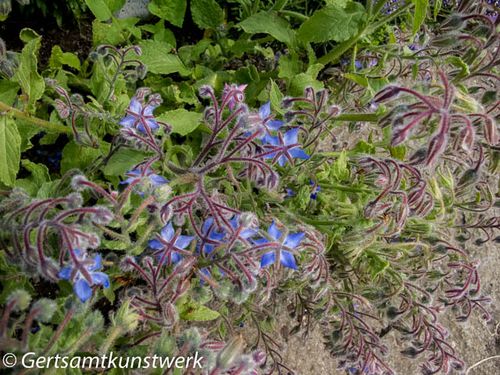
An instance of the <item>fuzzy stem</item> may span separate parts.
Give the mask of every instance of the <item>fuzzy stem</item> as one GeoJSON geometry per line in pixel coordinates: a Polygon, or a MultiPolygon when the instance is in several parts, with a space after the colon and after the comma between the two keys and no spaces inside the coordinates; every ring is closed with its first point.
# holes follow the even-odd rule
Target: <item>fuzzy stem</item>
{"type": "Polygon", "coordinates": [[[71,130],[64,126],[46,121],[36,117],[33,117],[29,114],[19,110],[4,103],[0,101],[0,112],[12,115],[13,117],[24,120],[30,123],[45,129],[49,131],[60,133],[70,134],[71,130]]]}

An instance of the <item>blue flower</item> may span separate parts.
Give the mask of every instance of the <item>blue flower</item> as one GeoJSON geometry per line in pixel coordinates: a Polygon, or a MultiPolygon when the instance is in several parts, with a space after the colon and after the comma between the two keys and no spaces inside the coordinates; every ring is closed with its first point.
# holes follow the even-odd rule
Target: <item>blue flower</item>
{"type": "Polygon", "coordinates": [[[279,166],[284,166],[287,160],[293,163],[293,158],[297,158],[305,160],[309,158],[298,142],[298,134],[299,128],[294,128],[287,131],[284,135],[280,133],[276,136],[266,135],[263,139],[264,146],[270,151],[271,150],[275,151],[265,155],[265,158],[272,158],[278,161],[279,166]],[[266,147],[267,146],[275,146],[273,147],[266,147]]]}
{"type": "Polygon", "coordinates": [[[157,255],[160,259],[163,257],[163,250],[168,249],[164,261],[168,261],[168,263],[178,263],[182,257],[178,251],[184,249],[193,241],[194,237],[190,236],[180,235],[176,238],[174,244],[172,241],[175,235],[175,230],[170,222],[164,226],[160,232],[160,235],[155,239],[149,241],[149,247],[155,250],[157,255]]]}
{"type": "Polygon", "coordinates": [[[149,180],[154,187],[158,187],[167,183],[169,181],[162,176],[155,174],[149,169],[145,171],[138,168],[126,172],[125,176],[129,177],[125,180],[120,182],[120,184],[129,184],[141,179],[147,176],[149,180]]]}
{"type": "Polygon", "coordinates": [[[268,102],[263,105],[259,108],[259,116],[262,121],[264,125],[267,129],[277,131],[284,123],[283,121],[279,120],[275,120],[271,115],[271,104],[269,100],[268,102]]]}
{"type": "Polygon", "coordinates": [[[88,259],[86,255],[79,249],[75,249],[74,253],[77,259],[78,265],[68,266],[62,268],[58,274],[59,278],[65,280],[71,280],[73,283],[73,289],[78,298],[83,302],[87,301],[92,295],[92,285],[101,285],[106,288],[108,288],[110,284],[108,276],[102,272],[98,272],[102,267],[102,258],[100,254],[95,255],[93,259],[88,259]]]}
{"type": "Polygon", "coordinates": [[[156,130],[160,127],[154,117],[153,112],[156,106],[149,104],[144,106],[136,97],[133,97],[126,112],[127,114],[120,122],[119,124],[126,128],[134,128],[138,130],[143,133],[148,133],[147,128],[149,128],[151,132],[156,130]]]}
{"type": "Polygon", "coordinates": [[[317,196],[319,192],[321,189],[322,188],[313,181],[314,180],[309,180],[309,184],[313,187],[313,190],[310,195],[310,199],[315,200],[317,199],[317,196]]]}
{"type": "Polygon", "coordinates": [[[206,254],[210,254],[214,249],[216,247],[223,241],[226,235],[225,231],[217,230],[213,217],[209,217],[202,225],[201,232],[204,237],[201,242],[201,246],[202,252],[206,254]]]}
{"type": "Polygon", "coordinates": [[[257,230],[252,228],[246,227],[247,228],[242,228],[240,223],[239,221],[239,217],[240,216],[236,215],[230,220],[231,227],[232,227],[234,231],[240,231],[238,235],[238,237],[245,240],[257,234],[257,230]]]}
{"type": "MultiPolygon", "coordinates": [[[[301,232],[289,234],[284,238],[283,234],[277,227],[274,221],[268,228],[268,234],[271,239],[281,244],[281,246],[277,249],[264,254],[261,259],[261,268],[262,268],[275,263],[277,258],[283,266],[296,270],[297,268],[296,262],[293,253],[286,249],[294,249],[298,247],[305,235],[305,234],[301,232]]],[[[257,244],[269,243],[268,239],[262,238],[253,241],[257,244]]]]}

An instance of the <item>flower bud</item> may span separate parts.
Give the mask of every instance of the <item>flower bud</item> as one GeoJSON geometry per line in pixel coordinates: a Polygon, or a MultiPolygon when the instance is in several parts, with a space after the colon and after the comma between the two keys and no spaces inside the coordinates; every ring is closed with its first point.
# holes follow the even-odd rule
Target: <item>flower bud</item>
{"type": "Polygon", "coordinates": [[[52,300],[45,298],[41,298],[40,300],[36,301],[32,308],[30,313],[34,313],[34,318],[40,322],[44,323],[48,323],[52,317],[57,308],[57,304],[52,300]]]}
{"type": "Polygon", "coordinates": [[[494,119],[488,116],[485,121],[484,130],[485,138],[489,145],[494,146],[498,144],[499,142],[499,137],[496,125],[494,119]]]}
{"type": "Polygon", "coordinates": [[[120,327],[126,332],[130,332],[136,329],[138,325],[139,319],[139,315],[133,311],[133,310],[130,306],[130,300],[126,300],[128,301],[123,302],[121,306],[114,316],[112,317],[112,321],[115,326],[120,327]]]}
{"type": "Polygon", "coordinates": [[[230,367],[241,354],[243,350],[245,343],[242,336],[241,335],[231,338],[229,341],[222,351],[221,350],[217,356],[216,362],[217,368],[222,369],[226,369],[230,367]]]}
{"type": "Polygon", "coordinates": [[[95,211],[92,216],[92,221],[97,224],[107,224],[111,222],[113,220],[114,216],[111,211],[104,207],[97,207],[99,206],[95,207],[95,211]]]}
{"type": "Polygon", "coordinates": [[[215,96],[214,91],[212,87],[208,85],[202,85],[199,90],[199,93],[200,97],[205,98],[210,98],[213,96],[215,96]]]}
{"type": "Polygon", "coordinates": [[[7,299],[7,304],[9,305],[13,302],[13,306],[12,310],[15,311],[22,311],[26,309],[29,305],[31,301],[31,297],[28,292],[23,289],[18,289],[11,292],[11,293],[7,299]]]}
{"type": "Polygon", "coordinates": [[[396,86],[387,86],[387,87],[383,89],[378,93],[375,95],[374,100],[373,98],[374,103],[379,104],[385,102],[394,98],[401,92],[401,88],[400,88],[396,86]]]}

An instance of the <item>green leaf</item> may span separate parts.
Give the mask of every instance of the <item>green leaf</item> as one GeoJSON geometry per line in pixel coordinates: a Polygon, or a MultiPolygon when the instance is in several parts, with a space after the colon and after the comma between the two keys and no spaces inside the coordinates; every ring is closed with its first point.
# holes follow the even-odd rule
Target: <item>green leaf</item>
{"type": "Polygon", "coordinates": [[[342,181],[348,179],[349,177],[350,172],[348,167],[347,160],[348,160],[346,151],[345,150],[341,152],[339,156],[333,164],[331,168],[331,174],[333,178],[337,181],[342,181]]]}
{"type": "Polygon", "coordinates": [[[20,166],[20,161],[21,153],[20,148],[21,142],[21,138],[14,120],[5,116],[0,116],[0,182],[2,182],[8,186],[13,186],[20,166]]]}
{"type": "Polygon", "coordinates": [[[326,42],[332,40],[338,42],[346,41],[357,34],[361,26],[365,19],[365,11],[363,6],[359,3],[349,2],[344,9],[336,5],[330,5],[316,12],[307,20],[302,24],[298,31],[298,38],[306,42],[326,42]]]}
{"type": "Polygon", "coordinates": [[[419,31],[422,24],[424,23],[429,5],[429,0],[412,0],[414,4],[413,28],[413,34],[415,34],[419,31]]]}
{"type": "Polygon", "coordinates": [[[168,21],[175,26],[182,27],[186,10],[187,4],[187,0],[152,0],[148,6],[149,11],[160,18],[168,21]]]}
{"type": "Polygon", "coordinates": [[[35,196],[42,185],[50,180],[49,170],[45,165],[41,164],[34,163],[24,158],[21,162],[22,166],[32,175],[27,178],[19,179],[15,181],[15,186],[22,188],[27,191],[30,195],[35,196]]]}
{"type": "Polygon", "coordinates": [[[316,79],[319,73],[324,66],[325,65],[319,64],[314,64],[308,67],[307,73],[302,73],[295,75],[292,79],[290,83],[289,93],[293,96],[299,96],[303,95],[305,88],[309,86],[314,88],[316,90],[322,89],[324,84],[316,79]]]}
{"type": "Polygon", "coordinates": [[[177,308],[181,319],[191,321],[208,321],[217,319],[221,315],[216,311],[212,310],[209,308],[194,301],[189,297],[183,297],[177,301],[177,308]]]}
{"type": "Polygon", "coordinates": [[[79,71],[81,66],[79,58],[73,53],[67,52],[63,52],[60,46],[56,45],[52,49],[51,55],[49,61],[49,65],[51,68],[60,69],[64,64],[79,71]]]}
{"type": "Polygon", "coordinates": [[[295,44],[295,34],[286,20],[280,17],[274,12],[268,12],[262,11],[247,18],[238,25],[247,33],[253,34],[262,33],[268,34],[277,40],[291,46],[295,44]]]}
{"type": "Polygon", "coordinates": [[[16,82],[11,81],[7,80],[0,80],[0,101],[8,105],[12,106],[17,96],[19,89],[20,88],[18,83],[16,82]]]}
{"type": "Polygon", "coordinates": [[[112,17],[112,14],[109,8],[104,0],[85,0],[85,2],[89,8],[96,18],[100,21],[106,21],[112,17]]]}
{"type": "Polygon", "coordinates": [[[89,166],[101,155],[101,150],[83,146],[78,144],[73,141],[66,144],[62,152],[61,169],[61,175],[72,169],[77,169],[83,171],[89,166]]]}
{"type": "Polygon", "coordinates": [[[125,174],[132,166],[144,160],[147,155],[143,152],[137,150],[126,148],[121,148],[115,153],[111,156],[103,170],[104,174],[108,176],[121,176],[125,174]]]}
{"type": "Polygon", "coordinates": [[[202,114],[194,112],[190,112],[182,108],[167,112],[166,112],[157,117],[161,121],[167,122],[167,123],[172,126],[172,132],[177,133],[184,136],[190,133],[196,129],[199,125],[202,118],[202,114]]]}
{"type": "Polygon", "coordinates": [[[286,111],[282,108],[282,101],[284,97],[275,81],[271,80],[270,96],[270,100],[271,104],[273,110],[278,112],[282,114],[286,111]]]}
{"type": "Polygon", "coordinates": [[[142,54],[139,58],[147,67],[148,71],[157,74],[164,74],[179,73],[184,76],[190,74],[190,70],[182,63],[178,56],[170,53],[172,47],[166,43],[153,40],[145,40],[138,43],[142,50],[142,54]]]}
{"type": "Polygon", "coordinates": [[[222,10],[215,0],[192,0],[190,7],[192,15],[193,20],[201,29],[205,29],[209,28],[216,29],[223,23],[223,19],[224,15],[222,10]]]}
{"type": "MultiPolygon", "coordinates": [[[[23,92],[28,97],[28,111],[33,112],[36,101],[41,98],[45,89],[45,83],[43,77],[37,72],[37,55],[41,45],[41,37],[38,36],[28,41],[22,50],[21,54],[19,67],[11,80],[18,82],[21,87],[23,92]]],[[[28,33],[39,35],[28,29],[23,29],[20,35],[25,35],[28,33]]]]}
{"type": "Polygon", "coordinates": [[[374,278],[381,273],[387,269],[390,265],[388,261],[373,253],[369,252],[367,255],[370,273],[372,277],[373,278],[374,278]]]}

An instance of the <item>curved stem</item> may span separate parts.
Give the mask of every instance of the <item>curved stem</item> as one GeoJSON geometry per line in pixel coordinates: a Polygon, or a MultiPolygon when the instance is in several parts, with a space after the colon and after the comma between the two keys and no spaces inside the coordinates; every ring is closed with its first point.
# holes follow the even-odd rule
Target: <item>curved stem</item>
{"type": "Polygon", "coordinates": [[[4,103],[0,101],[0,111],[11,115],[16,118],[24,120],[28,122],[37,126],[53,132],[69,134],[71,133],[71,130],[67,127],[57,124],[46,121],[36,117],[33,117],[29,114],[19,110],[4,103]]]}

